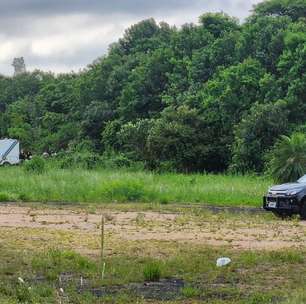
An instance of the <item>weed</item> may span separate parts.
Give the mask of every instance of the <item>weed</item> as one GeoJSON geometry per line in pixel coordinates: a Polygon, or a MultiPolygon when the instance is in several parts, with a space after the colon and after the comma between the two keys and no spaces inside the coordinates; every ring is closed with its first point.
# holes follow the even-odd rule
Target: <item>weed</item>
{"type": "Polygon", "coordinates": [[[159,281],[161,277],[162,272],[162,268],[160,263],[156,262],[149,262],[151,263],[146,264],[143,271],[145,281],[154,282],[159,281]]]}
{"type": "Polygon", "coordinates": [[[258,261],[258,254],[256,252],[252,251],[247,251],[241,258],[241,263],[243,266],[244,267],[254,266],[257,265],[258,261]]]}
{"type": "Polygon", "coordinates": [[[114,216],[109,213],[104,213],[104,215],[103,215],[106,221],[109,222],[113,221],[114,220],[114,216]]]}
{"type": "Polygon", "coordinates": [[[33,159],[30,160],[25,162],[23,166],[23,167],[25,171],[30,173],[41,174],[45,171],[46,167],[45,161],[42,157],[36,156],[34,156],[33,159]]]}
{"type": "MultiPolygon", "coordinates": [[[[122,241],[114,247],[111,255],[105,253],[105,260],[108,266],[102,288],[110,288],[114,286],[125,286],[129,284],[146,289],[150,284],[141,284],[143,278],[150,281],[157,280],[162,276],[180,278],[190,283],[178,293],[178,301],[168,303],[202,303],[198,297],[203,296],[208,303],[229,304],[255,304],[281,303],[290,293],[291,297],[284,304],[305,303],[305,293],[302,292],[306,270],[306,260],[297,266],[292,257],[279,251],[279,254],[273,253],[273,257],[277,257],[277,263],[272,263],[270,252],[258,251],[250,253],[246,251],[207,247],[172,243],[146,241],[139,243],[122,241]],[[214,267],[215,258],[223,254],[230,256],[236,261],[232,268],[220,269],[214,267]],[[153,260],[148,256],[160,256],[160,260],[153,260]],[[280,256],[288,262],[280,264],[280,256]],[[294,289],[301,291],[296,294],[294,289]]],[[[70,303],[162,303],[154,300],[150,301],[143,300],[139,294],[118,294],[118,297],[111,294],[107,294],[108,299],[94,297],[90,288],[101,288],[99,277],[98,258],[96,263],[71,251],[62,251],[58,249],[52,249],[43,253],[35,252],[29,252],[20,259],[20,254],[13,250],[8,251],[4,248],[0,248],[0,258],[2,262],[0,266],[0,303],[60,303],[56,299],[59,290],[58,281],[61,276],[65,295],[70,303]],[[86,280],[85,289],[89,286],[88,293],[79,292],[80,276],[86,280]],[[25,283],[18,283],[17,279],[19,275],[24,279],[25,283]],[[35,278],[43,278],[42,281],[35,278]]],[[[6,235],[12,239],[12,231],[6,235]]],[[[301,250],[301,256],[306,252],[301,250]]],[[[157,285],[163,286],[163,281],[157,285]]]]}
{"type": "Polygon", "coordinates": [[[7,202],[11,200],[11,197],[8,193],[4,192],[0,192],[0,202],[7,202]]]}
{"type": "Polygon", "coordinates": [[[187,175],[171,173],[164,174],[150,173],[144,171],[110,170],[60,169],[47,166],[44,171],[36,168],[31,160],[24,165],[28,169],[24,170],[20,167],[1,168],[0,183],[5,193],[15,194],[19,200],[26,201],[80,202],[89,203],[114,202],[152,202],[166,204],[171,202],[180,203],[202,203],[232,206],[246,205],[257,206],[261,205],[261,197],[272,181],[254,176],[234,176],[205,174],[201,175],[187,175]],[[27,174],[38,170],[42,174],[27,174]],[[191,178],[196,178],[196,183],[189,183],[191,178]]]}
{"type": "Polygon", "coordinates": [[[191,286],[185,286],[187,287],[183,287],[181,290],[182,295],[186,298],[194,298],[199,296],[200,294],[200,290],[197,289],[191,286]]]}
{"type": "Polygon", "coordinates": [[[271,295],[267,294],[259,293],[254,293],[248,300],[247,304],[263,304],[276,303],[271,295]]]}
{"type": "Polygon", "coordinates": [[[25,202],[30,201],[30,196],[29,198],[28,194],[24,193],[20,193],[19,195],[18,193],[18,200],[25,202]]]}
{"type": "Polygon", "coordinates": [[[57,249],[51,249],[46,252],[35,256],[32,261],[32,265],[33,269],[39,273],[42,273],[47,279],[51,281],[55,281],[62,273],[70,272],[81,273],[79,274],[86,273],[84,274],[91,272],[96,269],[96,264],[84,257],[71,251],[61,251],[57,249]]]}
{"type": "Polygon", "coordinates": [[[29,286],[22,284],[23,285],[19,284],[20,285],[16,286],[16,296],[18,301],[22,303],[33,303],[33,298],[32,291],[29,286]]]}
{"type": "Polygon", "coordinates": [[[136,218],[135,221],[136,219],[136,224],[139,226],[145,226],[146,221],[145,216],[145,214],[143,213],[138,213],[136,218]]]}
{"type": "Polygon", "coordinates": [[[107,184],[104,189],[107,198],[108,198],[112,201],[125,201],[129,202],[134,201],[144,201],[145,199],[145,193],[144,186],[141,182],[137,181],[131,181],[133,180],[129,181],[114,181],[107,184]]]}
{"type": "Polygon", "coordinates": [[[306,303],[306,295],[305,291],[301,290],[296,292],[295,292],[283,302],[281,303],[286,304],[297,304],[306,303]]]}
{"type": "Polygon", "coordinates": [[[296,264],[303,263],[304,261],[304,255],[301,253],[297,251],[288,250],[285,250],[281,251],[272,251],[269,255],[271,262],[274,262],[279,263],[277,262],[296,264]]]}

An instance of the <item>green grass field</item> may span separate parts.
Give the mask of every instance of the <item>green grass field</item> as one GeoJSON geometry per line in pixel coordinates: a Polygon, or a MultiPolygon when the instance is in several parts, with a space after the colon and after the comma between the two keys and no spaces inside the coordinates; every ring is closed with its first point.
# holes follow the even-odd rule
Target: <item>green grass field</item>
{"type": "Polygon", "coordinates": [[[136,172],[121,170],[93,170],[71,169],[61,169],[49,168],[44,174],[27,173],[22,167],[0,168],[0,201],[63,202],[102,203],[118,202],[119,203],[130,202],[159,203],[163,204],[172,203],[195,203],[230,206],[260,206],[262,198],[268,187],[273,184],[272,180],[264,177],[248,176],[213,175],[209,174],[205,175],[197,174],[190,175],[176,174],[157,174],[142,171],[136,172]]]}

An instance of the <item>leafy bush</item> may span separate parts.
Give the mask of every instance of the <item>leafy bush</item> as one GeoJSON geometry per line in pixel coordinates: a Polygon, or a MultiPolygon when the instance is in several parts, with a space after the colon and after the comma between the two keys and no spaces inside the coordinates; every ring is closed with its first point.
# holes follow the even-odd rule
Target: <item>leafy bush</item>
{"type": "Polygon", "coordinates": [[[161,173],[175,173],[177,171],[176,168],[176,164],[172,161],[163,161],[159,163],[158,166],[156,170],[156,172],[161,173]]]}
{"type": "Polygon", "coordinates": [[[98,154],[90,152],[71,152],[67,153],[61,153],[58,157],[60,169],[61,168],[63,169],[74,168],[93,169],[101,166],[101,158],[98,154]]]}
{"type": "Polygon", "coordinates": [[[151,262],[147,264],[146,264],[143,271],[145,281],[148,281],[155,282],[160,280],[162,272],[161,265],[160,263],[156,262],[151,262]]]}
{"type": "Polygon", "coordinates": [[[286,136],[282,136],[280,140],[276,143],[273,150],[270,154],[269,166],[269,170],[274,179],[279,182],[285,182],[296,181],[300,177],[305,174],[306,168],[306,135],[302,133],[295,133],[290,137],[286,136]]]}
{"type": "Polygon", "coordinates": [[[30,173],[42,174],[45,170],[46,169],[46,165],[45,161],[42,157],[36,156],[34,156],[33,159],[30,160],[25,162],[24,165],[25,172],[26,171],[30,173]]]}
{"type": "Polygon", "coordinates": [[[114,169],[119,168],[125,168],[130,167],[132,163],[131,162],[125,155],[121,153],[117,153],[112,151],[108,151],[103,154],[102,159],[103,167],[106,168],[114,169]]]}
{"type": "MultiPolygon", "coordinates": [[[[99,168],[110,169],[126,168],[138,170],[145,168],[142,162],[133,162],[127,157],[123,153],[109,152],[105,152],[102,156],[96,153],[91,151],[72,151],[68,152],[60,152],[54,160],[55,167],[58,167],[62,169],[78,168],[85,169],[95,169],[99,168]]],[[[48,164],[52,162],[49,160],[48,164]]]]}

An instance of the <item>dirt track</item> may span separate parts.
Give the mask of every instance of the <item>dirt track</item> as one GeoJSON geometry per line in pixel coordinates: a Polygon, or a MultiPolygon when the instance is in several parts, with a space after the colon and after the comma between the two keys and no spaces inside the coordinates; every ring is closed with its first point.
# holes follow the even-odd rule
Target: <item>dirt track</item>
{"type": "MultiPolygon", "coordinates": [[[[112,235],[128,241],[157,240],[155,241],[171,241],[203,245],[220,246],[228,246],[239,249],[263,249],[272,250],[284,248],[301,247],[306,247],[306,223],[297,221],[284,221],[276,219],[263,220],[260,215],[254,216],[227,216],[223,213],[198,216],[182,213],[134,212],[102,211],[106,219],[105,230],[112,235]]],[[[1,205],[0,210],[0,229],[14,229],[18,228],[39,229],[47,229],[51,231],[67,231],[71,232],[96,234],[100,233],[101,214],[89,214],[84,211],[68,209],[32,209],[28,207],[9,206],[1,205]]]]}

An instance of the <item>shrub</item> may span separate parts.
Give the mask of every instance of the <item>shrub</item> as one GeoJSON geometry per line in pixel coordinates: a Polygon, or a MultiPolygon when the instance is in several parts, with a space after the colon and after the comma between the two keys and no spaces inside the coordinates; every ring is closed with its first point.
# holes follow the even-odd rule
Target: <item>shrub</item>
{"type": "Polygon", "coordinates": [[[24,165],[25,172],[26,171],[30,173],[42,174],[45,171],[46,167],[45,161],[42,157],[36,156],[34,156],[33,159],[30,160],[25,162],[24,165]]]}
{"type": "Polygon", "coordinates": [[[302,133],[294,133],[291,137],[283,136],[281,138],[276,144],[272,152],[270,153],[269,170],[274,179],[280,182],[285,182],[296,181],[300,177],[305,174],[306,168],[306,135],[302,133]]]}
{"type": "Polygon", "coordinates": [[[161,272],[162,272],[160,263],[156,262],[151,262],[147,264],[146,264],[143,271],[145,281],[151,281],[155,282],[160,280],[161,276],[161,272]]]}
{"type": "Polygon", "coordinates": [[[61,168],[63,169],[74,168],[93,169],[101,166],[102,163],[101,158],[99,155],[91,152],[72,152],[70,153],[62,153],[58,156],[60,167],[61,168]]]}
{"type": "Polygon", "coordinates": [[[112,151],[108,151],[103,154],[102,159],[103,167],[112,169],[121,168],[127,168],[131,166],[131,162],[125,155],[121,153],[117,153],[112,151]]]}

